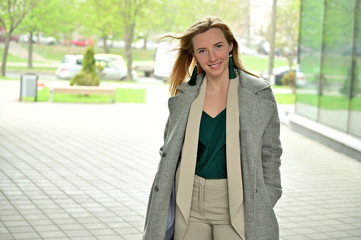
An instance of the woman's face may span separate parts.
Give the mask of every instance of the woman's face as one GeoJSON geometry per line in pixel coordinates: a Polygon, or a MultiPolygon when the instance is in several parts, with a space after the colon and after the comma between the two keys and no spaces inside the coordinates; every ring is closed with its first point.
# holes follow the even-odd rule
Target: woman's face
{"type": "Polygon", "coordinates": [[[229,53],[232,50],[233,44],[228,44],[228,43],[222,31],[218,28],[211,28],[211,29],[203,33],[198,34],[193,37],[192,41],[194,49],[194,57],[196,58],[198,63],[206,73],[207,77],[216,78],[227,76],[229,75],[228,71],[229,53]]]}

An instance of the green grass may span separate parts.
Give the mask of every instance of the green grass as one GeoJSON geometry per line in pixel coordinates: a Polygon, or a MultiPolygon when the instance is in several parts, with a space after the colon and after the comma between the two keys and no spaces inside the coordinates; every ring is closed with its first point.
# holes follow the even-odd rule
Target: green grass
{"type": "MultiPolygon", "coordinates": [[[[319,104],[319,107],[323,109],[334,110],[348,110],[349,108],[349,101],[348,97],[344,96],[320,96],[312,94],[297,94],[297,96],[296,101],[302,103],[317,107],[318,107],[319,104]]],[[[361,98],[353,98],[350,105],[350,110],[359,111],[361,111],[361,98]]]]}
{"type": "MultiPolygon", "coordinates": [[[[111,97],[106,95],[89,95],[67,94],[53,94],[53,102],[70,103],[111,103],[111,97]]],[[[116,88],[116,96],[115,103],[145,103],[146,89],[136,89],[116,88]]],[[[38,91],[37,102],[49,102],[49,88],[46,87],[38,91]]],[[[34,101],[34,98],[23,98],[24,101],[34,101]]]]}
{"type": "MultiPolygon", "coordinates": [[[[26,62],[27,60],[11,54],[9,52],[7,55],[7,62],[24,62],[24,61],[26,62]]],[[[1,59],[0,57],[0,62],[2,61],[2,57],[4,53],[4,49],[2,48],[0,48],[0,53],[1,59]]]]}
{"type": "MultiPolygon", "coordinates": [[[[242,55],[241,58],[242,62],[246,68],[253,72],[257,73],[261,73],[262,71],[266,71],[268,68],[268,56],[256,56],[242,55]]],[[[288,64],[287,60],[278,58],[275,58],[274,61],[274,67],[284,66],[288,66],[288,64]]]]}
{"type": "MultiPolygon", "coordinates": [[[[60,62],[66,54],[84,54],[86,47],[71,46],[53,45],[47,45],[33,44],[33,51],[38,54],[51,61],[56,61],[60,62]]],[[[246,68],[255,73],[258,74],[268,69],[268,56],[254,56],[242,55],[241,57],[242,61],[246,68]]],[[[132,49],[133,57],[133,66],[148,66],[154,64],[154,59],[156,50],[132,49]]],[[[27,58],[20,58],[9,54],[8,57],[7,62],[27,62],[27,58]]],[[[118,48],[110,48],[110,53],[114,54],[118,54],[122,56],[126,60],[125,50],[118,48]]],[[[288,63],[285,59],[275,58],[274,63],[274,67],[283,66],[288,66],[288,63]]],[[[99,47],[95,46],[95,53],[104,53],[104,49],[99,47]]],[[[7,69],[22,70],[26,70],[26,67],[12,67],[8,66],[7,69]]],[[[35,67],[31,70],[45,70],[54,71],[53,67],[49,69],[35,67]]],[[[23,43],[19,45],[26,49],[28,48],[27,44],[23,43]]],[[[0,54],[3,55],[2,50],[0,47],[0,54]]]]}
{"type": "Polygon", "coordinates": [[[0,76],[0,80],[19,80],[19,78],[10,77],[6,77],[0,76]]]}
{"type": "Polygon", "coordinates": [[[288,93],[286,94],[275,94],[275,97],[278,104],[294,104],[295,102],[295,94],[288,93]]]}
{"type": "MultiPolygon", "coordinates": [[[[58,61],[60,62],[66,54],[84,54],[86,47],[71,46],[53,45],[42,45],[34,44],[34,52],[50,60],[58,61]]],[[[135,62],[150,61],[154,61],[155,50],[132,49],[133,57],[133,61],[135,62]]],[[[118,48],[111,48],[110,51],[111,54],[117,54],[123,56],[124,59],[126,59],[125,50],[118,48]]],[[[104,53],[104,49],[94,46],[95,53],[104,53]]],[[[25,44],[21,45],[26,48],[25,44]]]]}
{"type": "Polygon", "coordinates": [[[31,71],[42,72],[55,72],[57,68],[53,67],[36,67],[30,68],[19,66],[7,66],[6,69],[9,70],[13,70],[26,71],[33,72],[31,71]]]}

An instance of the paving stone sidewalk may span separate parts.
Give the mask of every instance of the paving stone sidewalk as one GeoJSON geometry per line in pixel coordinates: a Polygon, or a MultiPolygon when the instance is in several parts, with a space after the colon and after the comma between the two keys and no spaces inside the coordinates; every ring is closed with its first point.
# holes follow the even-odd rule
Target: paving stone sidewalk
{"type": "MultiPolygon", "coordinates": [[[[15,239],[61,239],[140,240],[143,227],[148,195],[159,159],[158,150],[162,143],[163,128],[167,117],[167,88],[162,84],[144,84],[139,86],[147,89],[147,104],[82,104],[30,103],[18,102],[19,86],[18,82],[0,80],[0,240],[15,239]]],[[[284,193],[275,210],[280,222],[281,238],[285,240],[312,239],[361,239],[361,163],[300,135],[289,129],[286,125],[282,125],[281,134],[284,151],[281,170],[284,193]]]]}

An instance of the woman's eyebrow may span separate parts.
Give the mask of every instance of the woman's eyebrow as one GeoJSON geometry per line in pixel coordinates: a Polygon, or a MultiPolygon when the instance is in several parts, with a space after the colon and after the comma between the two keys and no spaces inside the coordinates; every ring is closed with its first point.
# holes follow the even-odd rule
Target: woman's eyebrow
{"type": "MultiPolygon", "coordinates": [[[[212,46],[216,46],[220,44],[223,44],[223,41],[221,41],[216,43],[212,46]]],[[[202,50],[207,48],[205,47],[201,47],[196,49],[197,51],[202,50]]]]}

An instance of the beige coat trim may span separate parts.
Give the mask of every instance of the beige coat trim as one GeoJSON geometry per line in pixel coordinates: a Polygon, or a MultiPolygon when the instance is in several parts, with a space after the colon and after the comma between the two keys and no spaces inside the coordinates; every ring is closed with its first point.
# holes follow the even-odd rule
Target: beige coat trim
{"type": "Polygon", "coordinates": [[[205,78],[200,88],[200,91],[197,97],[192,103],[188,119],[188,123],[186,129],[185,138],[182,150],[181,162],[176,176],[176,202],[175,235],[175,240],[182,239],[187,228],[191,205],[192,194],[195,170],[196,157],[197,155],[198,138],[200,122],[204,104],[206,93],[207,80],[205,78]]]}
{"type": "MultiPolygon", "coordinates": [[[[175,240],[182,240],[187,228],[190,213],[194,175],[196,161],[199,129],[201,117],[203,109],[206,92],[206,85],[207,83],[206,76],[200,88],[199,94],[192,104],[189,115],[186,130],[185,139],[182,150],[182,155],[180,165],[176,177],[176,207],[175,240]]],[[[227,99],[226,139],[227,168],[228,182],[228,187],[229,201],[231,224],[242,238],[245,239],[245,224],[244,215],[243,192],[243,187],[241,171],[240,146],[239,129],[239,106],[238,91],[239,77],[230,81],[227,99]]]]}

